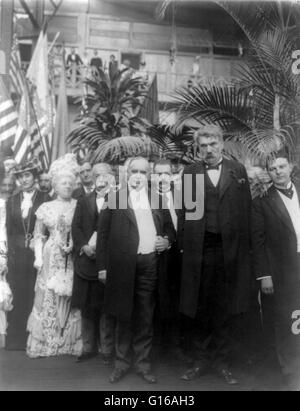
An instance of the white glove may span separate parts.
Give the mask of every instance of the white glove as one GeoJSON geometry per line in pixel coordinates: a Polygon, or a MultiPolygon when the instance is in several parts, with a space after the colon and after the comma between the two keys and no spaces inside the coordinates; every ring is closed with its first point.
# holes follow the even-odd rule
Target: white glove
{"type": "Polygon", "coordinates": [[[40,271],[41,270],[43,266],[43,262],[42,259],[38,258],[36,258],[34,264],[34,268],[38,271],[40,271]]]}
{"type": "Polygon", "coordinates": [[[101,270],[103,271],[99,271],[98,276],[99,281],[103,283],[104,284],[106,283],[107,275],[107,271],[105,270],[101,270]]]}

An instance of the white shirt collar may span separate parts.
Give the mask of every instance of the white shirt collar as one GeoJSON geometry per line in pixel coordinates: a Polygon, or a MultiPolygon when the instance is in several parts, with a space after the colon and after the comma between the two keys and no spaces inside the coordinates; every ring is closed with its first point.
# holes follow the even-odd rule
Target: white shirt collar
{"type": "Polygon", "coordinates": [[[37,190],[32,190],[34,191],[27,192],[23,191],[23,198],[26,199],[24,198],[28,199],[32,198],[36,191],[37,190]]]}
{"type": "MultiPolygon", "coordinates": [[[[288,185],[288,186],[283,189],[285,189],[290,190],[288,189],[295,188],[293,182],[291,181],[288,185]]],[[[274,185],[276,189],[280,190],[281,189],[283,188],[280,188],[275,185],[274,185]]]]}

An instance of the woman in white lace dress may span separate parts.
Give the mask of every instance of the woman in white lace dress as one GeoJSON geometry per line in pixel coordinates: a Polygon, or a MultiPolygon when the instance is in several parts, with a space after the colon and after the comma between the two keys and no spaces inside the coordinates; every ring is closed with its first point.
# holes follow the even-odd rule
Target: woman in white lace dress
{"type": "Polygon", "coordinates": [[[36,213],[37,219],[34,236],[35,252],[35,266],[39,272],[36,284],[34,306],[28,322],[28,328],[29,336],[27,344],[27,354],[31,358],[45,357],[63,355],[71,355],[78,356],[82,353],[81,322],[80,311],[70,310],[70,304],[73,285],[73,267],[71,229],[71,225],[77,201],[72,199],[72,194],[76,181],[75,174],[65,170],[54,173],[53,182],[53,187],[57,195],[57,199],[42,205],[36,213]]]}

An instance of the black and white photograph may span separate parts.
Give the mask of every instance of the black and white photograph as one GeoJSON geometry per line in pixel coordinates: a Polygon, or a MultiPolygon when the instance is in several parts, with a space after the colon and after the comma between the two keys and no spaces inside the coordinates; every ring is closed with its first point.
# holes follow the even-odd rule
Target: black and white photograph
{"type": "Polygon", "coordinates": [[[300,0],[0,0],[0,392],[98,391],[98,406],[127,408],[176,407],[200,408],[200,392],[300,391],[300,0]]]}

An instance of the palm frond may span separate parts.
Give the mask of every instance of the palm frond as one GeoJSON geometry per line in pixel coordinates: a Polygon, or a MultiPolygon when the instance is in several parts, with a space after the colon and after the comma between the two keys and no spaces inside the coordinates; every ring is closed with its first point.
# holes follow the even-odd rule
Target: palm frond
{"type": "Polygon", "coordinates": [[[148,157],[158,153],[158,148],[154,142],[150,138],[146,137],[125,136],[117,138],[110,140],[104,140],[100,141],[98,146],[96,150],[91,153],[91,160],[95,162],[104,162],[102,161],[116,162],[116,161],[120,162],[124,161],[127,157],[140,156],[144,156],[148,157]]]}
{"type": "Polygon", "coordinates": [[[177,112],[177,122],[175,126],[175,130],[179,130],[191,120],[197,121],[199,123],[207,122],[212,123],[218,123],[223,128],[228,131],[238,128],[249,131],[252,117],[251,104],[251,98],[249,94],[237,88],[227,86],[219,87],[213,85],[209,87],[207,86],[197,85],[190,88],[182,88],[177,90],[173,97],[173,101],[170,105],[170,111],[177,112]]]}

